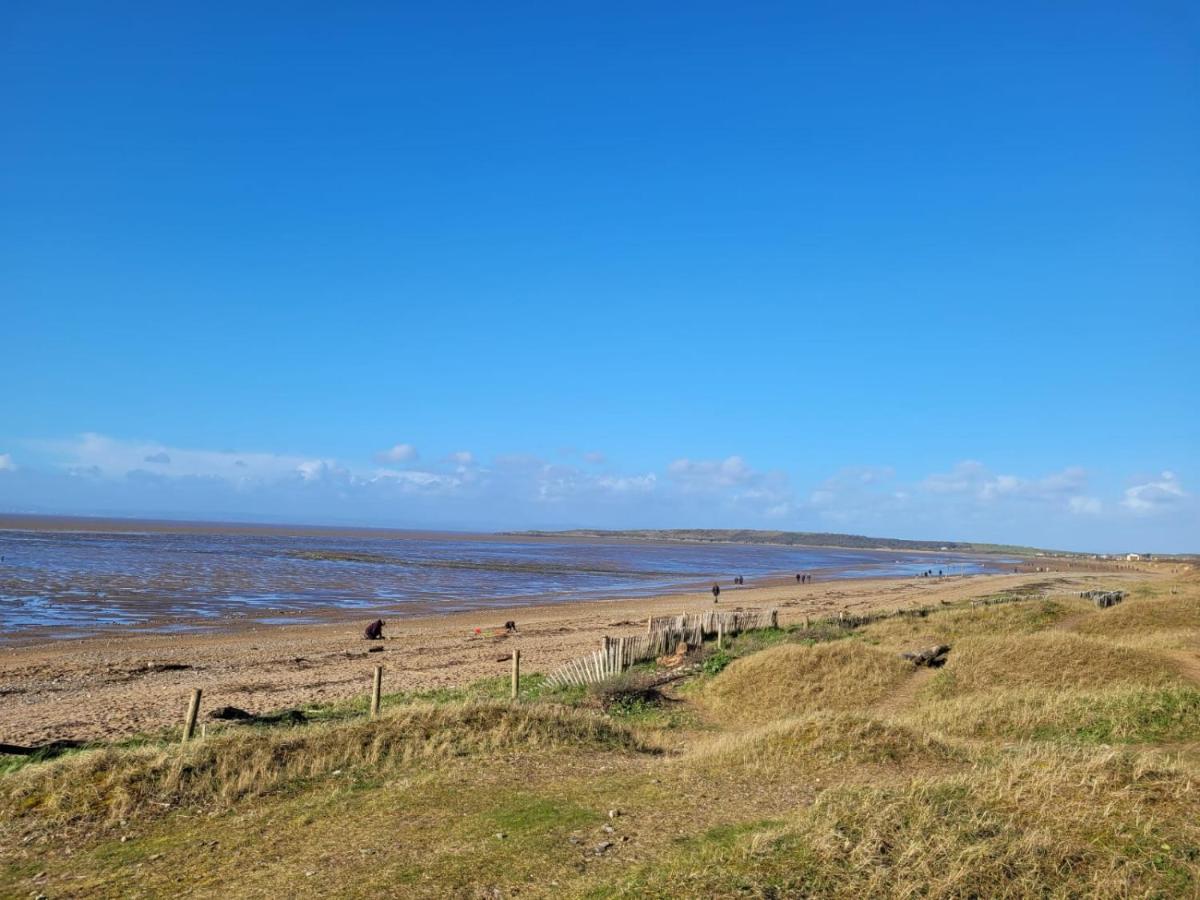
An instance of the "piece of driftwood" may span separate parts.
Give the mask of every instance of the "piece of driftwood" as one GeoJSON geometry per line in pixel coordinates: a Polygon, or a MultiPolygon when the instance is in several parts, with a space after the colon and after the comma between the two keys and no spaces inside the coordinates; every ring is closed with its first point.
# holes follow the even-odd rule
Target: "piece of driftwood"
{"type": "Polygon", "coordinates": [[[4,743],[0,743],[0,754],[5,754],[27,756],[37,755],[47,759],[61,754],[69,750],[82,748],[88,745],[84,741],[69,739],[60,739],[42,745],[26,746],[4,743]]]}
{"type": "Polygon", "coordinates": [[[1090,590],[1079,594],[1083,598],[1093,600],[1097,608],[1104,609],[1117,605],[1123,601],[1125,594],[1123,591],[1112,591],[1090,590]]]}
{"type": "Polygon", "coordinates": [[[902,653],[902,657],[910,661],[916,666],[924,666],[934,668],[944,665],[946,656],[951,649],[949,645],[937,645],[918,651],[902,653]]]}
{"type": "Polygon", "coordinates": [[[209,714],[209,718],[214,720],[235,721],[247,721],[255,719],[255,715],[243,709],[232,706],[222,706],[212,710],[209,714]]]}
{"type": "Polygon", "coordinates": [[[221,706],[211,711],[208,715],[208,719],[232,723],[237,723],[257,725],[293,725],[304,724],[307,720],[307,716],[300,710],[292,708],[265,714],[255,714],[243,709],[232,706],[221,706]]]}

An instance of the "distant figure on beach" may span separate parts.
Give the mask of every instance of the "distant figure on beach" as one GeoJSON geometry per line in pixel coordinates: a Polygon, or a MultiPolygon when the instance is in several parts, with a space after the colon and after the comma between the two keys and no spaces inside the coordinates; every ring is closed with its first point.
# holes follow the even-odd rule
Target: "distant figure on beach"
{"type": "Polygon", "coordinates": [[[365,639],[370,640],[383,640],[383,628],[385,624],[383,620],[377,619],[366,627],[364,634],[365,639]]]}
{"type": "Polygon", "coordinates": [[[802,575],[800,574],[796,574],[795,578],[797,583],[801,583],[802,579],[802,575]]]}
{"type": "Polygon", "coordinates": [[[509,620],[505,622],[504,628],[506,633],[516,633],[518,629],[515,620],[509,620]]]}
{"type": "Polygon", "coordinates": [[[719,584],[714,582],[711,590],[714,600],[714,604],[719,602],[720,589],[719,584]]]}

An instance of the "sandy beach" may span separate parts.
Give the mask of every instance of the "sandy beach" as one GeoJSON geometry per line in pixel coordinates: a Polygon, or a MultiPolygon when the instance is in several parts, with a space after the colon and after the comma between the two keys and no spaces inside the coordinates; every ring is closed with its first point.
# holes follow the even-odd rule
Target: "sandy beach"
{"type": "MultiPolygon", "coordinates": [[[[646,617],[713,608],[709,594],[691,593],[647,598],[555,603],[396,620],[385,630],[386,640],[374,646],[361,638],[366,618],[341,611],[325,624],[231,626],[216,633],[102,635],[83,639],[37,642],[0,649],[0,742],[32,744],[61,739],[110,739],[177,725],[192,687],[203,688],[205,709],[230,704],[258,713],[309,703],[342,700],[366,693],[374,665],[385,666],[385,692],[461,685],[509,670],[504,658],[519,646],[527,672],[548,672],[570,659],[594,649],[602,636],[632,635],[644,629],[646,617]],[[518,634],[505,636],[502,625],[508,618],[518,622],[518,634]]],[[[813,616],[953,602],[1018,589],[1062,593],[1144,577],[1147,572],[1075,571],[931,578],[845,580],[801,585],[785,582],[723,590],[720,607],[779,607],[782,626],[813,616]]]]}

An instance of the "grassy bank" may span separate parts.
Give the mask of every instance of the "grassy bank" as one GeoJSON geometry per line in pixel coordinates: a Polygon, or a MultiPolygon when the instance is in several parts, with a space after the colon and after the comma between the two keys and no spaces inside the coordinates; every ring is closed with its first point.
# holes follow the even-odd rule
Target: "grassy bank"
{"type": "Polygon", "coordinates": [[[666,673],[646,665],[600,690],[551,691],[532,676],[518,703],[507,701],[501,679],[454,690],[388,696],[381,719],[367,720],[361,703],[314,707],[256,724],[211,728],[207,739],[180,748],[169,733],[10,766],[0,777],[0,896],[295,896],[530,897],[1195,896],[1200,888],[1200,580],[1148,581],[1117,608],[1101,611],[1073,595],[997,598],[1012,602],[944,607],[923,617],[890,618],[848,628],[829,623],[738,636],[721,654],[707,647],[694,676],[661,683],[666,673]],[[953,647],[943,669],[915,669],[897,654],[940,642],[953,647]]]}

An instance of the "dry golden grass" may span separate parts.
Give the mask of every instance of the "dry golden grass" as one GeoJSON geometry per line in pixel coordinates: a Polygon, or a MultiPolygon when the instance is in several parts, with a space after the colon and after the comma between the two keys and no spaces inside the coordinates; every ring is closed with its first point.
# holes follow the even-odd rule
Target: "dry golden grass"
{"type": "Polygon", "coordinates": [[[598,897],[900,897],[1193,896],[1200,877],[1200,822],[1195,773],[1152,754],[1028,746],[968,772],[944,776],[917,776],[904,783],[831,788],[789,822],[748,829],[732,837],[713,835],[664,862],[660,860],[592,894],[598,897]]]}
{"type": "Polygon", "coordinates": [[[917,728],[931,729],[946,735],[1003,741],[1040,740],[1111,743],[1116,742],[1168,742],[1200,739],[1200,689],[1186,685],[1154,687],[1138,684],[1119,683],[1098,686],[1092,690],[1048,690],[1042,686],[978,692],[947,698],[925,697],[899,719],[917,728]]]}
{"type": "Polygon", "coordinates": [[[1089,611],[1093,607],[1085,601],[1071,598],[1059,598],[1050,600],[1031,600],[1019,603],[962,608],[958,607],[937,611],[925,618],[894,618],[871,624],[863,629],[863,638],[884,649],[901,652],[939,643],[953,644],[965,638],[994,635],[1000,633],[1012,635],[1028,634],[1048,629],[1067,618],[1089,611]]]}
{"type": "Polygon", "coordinates": [[[954,645],[946,663],[925,692],[945,699],[977,691],[1005,688],[1035,687],[1055,692],[1067,689],[1097,689],[1108,683],[1133,683],[1151,686],[1162,686],[1179,680],[1175,665],[1159,654],[1117,646],[1110,642],[1062,631],[1051,631],[1024,635],[1003,635],[963,639],[954,645]]]}
{"type": "Polygon", "coordinates": [[[368,719],[291,729],[229,732],[184,746],[94,750],[25,769],[0,780],[0,817],[33,817],[49,823],[108,822],[182,806],[195,807],[228,806],[298,780],[320,778],[338,770],[368,765],[375,772],[388,765],[469,755],[488,755],[515,748],[525,751],[589,745],[631,750],[640,746],[628,728],[599,715],[565,707],[521,707],[499,702],[461,705],[404,707],[373,721],[368,719]]]}
{"type": "Polygon", "coordinates": [[[1131,635],[1159,632],[1200,631],[1200,592],[1190,590],[1175,596],[1159,596],[1152,599],[1132,599],[1078,624],[1076,631],[1084,634],[1119,639],[1127,638],[1131,635]]]}
{"type": "Polygon", "coordinates": [[[850,640],[812,646],[789,644],[781,645],[733,662],[708,687],[703,696],[706,706],[725,721],[746,723],[761,723],[821,710],[851,710],[872,704],[912,673],[912,665],[894,655],[850,640]]]}
{"type": "Polygon", "coordinates": [[[681,760],[683,765],[701,771],[734,770],[753,773],[782,772],[793,776],[819,768],[887,764],[917,767],[954,765],[968,759],[965,751],[925,732],[899,723],[887,722],[861,713],[821,712],[798,718],[775,722],[745,731],[718,735],[694,745],[681,760]]]}

